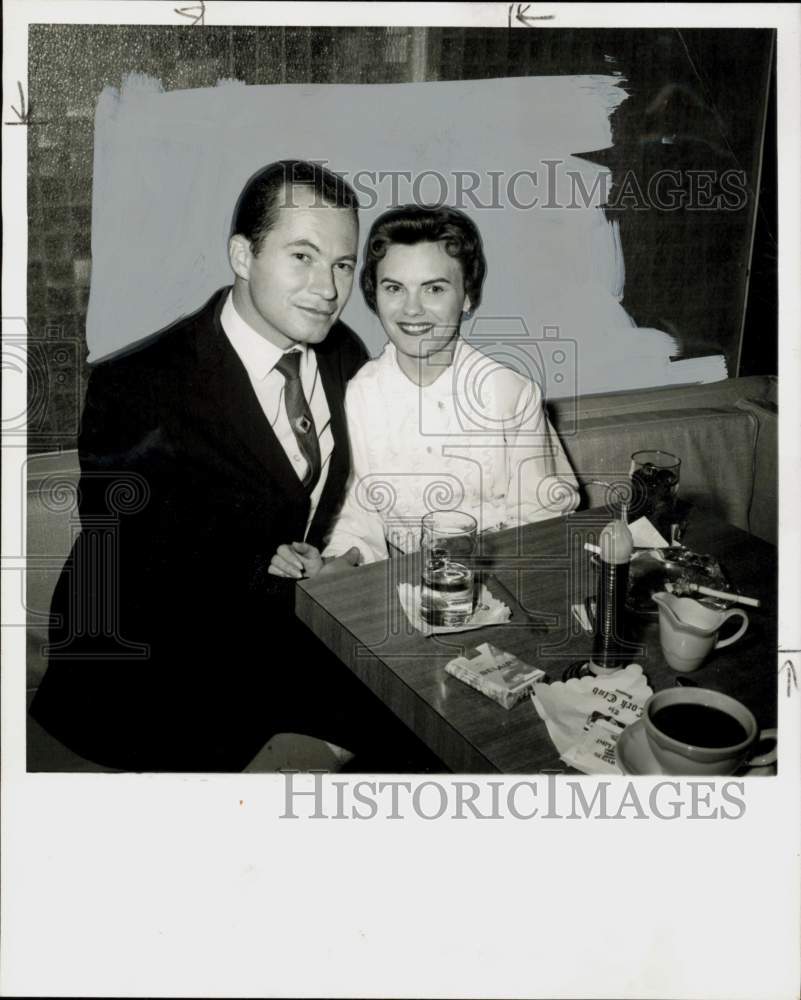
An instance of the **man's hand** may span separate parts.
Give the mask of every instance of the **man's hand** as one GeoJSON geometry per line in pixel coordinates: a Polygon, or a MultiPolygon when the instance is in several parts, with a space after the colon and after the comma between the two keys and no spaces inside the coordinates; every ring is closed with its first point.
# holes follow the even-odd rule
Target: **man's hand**
{"type": "Polygon", "coordinates": [[[281,545],[273,557],[268,570],[270,574],[294,579],[313,578],[323,569],[323,560],[318,549],[313,546],[303,542],[294,542],[289,545],[281,545]]]}

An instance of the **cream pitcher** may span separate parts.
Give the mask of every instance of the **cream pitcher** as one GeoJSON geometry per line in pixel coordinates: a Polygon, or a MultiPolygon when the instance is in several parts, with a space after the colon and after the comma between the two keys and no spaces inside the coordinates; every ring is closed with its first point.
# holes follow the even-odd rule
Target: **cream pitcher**
{"type": "Polygon", "coordinates": [[[723,611],[707,606],[692,598],[675,596],[666,592],[654,593],[653,598],[659,609],[659,630],[661,647],[666,660],[673,669],[682,672],[691,672],[700,667],[709,652],[732,644],[742,636],[748,627],[749,621],[747,614],[739,608],[723,611]],[[742,625],[733,635],[721,640],[717,640],[718,632],[725,622],[734,617],[742,618],[742,625]]]}

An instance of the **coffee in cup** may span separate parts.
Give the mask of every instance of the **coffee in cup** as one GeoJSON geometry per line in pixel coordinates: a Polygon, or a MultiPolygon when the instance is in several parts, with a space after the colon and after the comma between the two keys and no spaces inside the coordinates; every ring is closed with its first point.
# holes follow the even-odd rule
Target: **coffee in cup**
{"type": "Polygon", "coordinates": [[[749,751],[758,739],[776,738],[776,729],[760,732],[755,717],[745,705],[730,696],[709,689],[682,687],[657,692],[649,698],[644,707],[643,716],[646,735],[653,755],[665,773],[675,775],[730,775],[743,766],[758,767],[774,763],[778,754],[775,747],[766,754],[749,759],[749,751]]]}

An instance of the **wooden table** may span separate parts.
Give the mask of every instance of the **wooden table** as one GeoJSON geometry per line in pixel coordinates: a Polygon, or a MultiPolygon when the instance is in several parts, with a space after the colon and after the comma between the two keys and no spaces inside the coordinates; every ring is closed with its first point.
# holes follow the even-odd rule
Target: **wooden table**
{"type": "MultiPolygon", "coordinates": [[[[565,518],[482,536],[480,554],[490,556],[491,571],[516,600],[488,581],[489,588],[514,611],[509,624],[461,633],[426,637],[410,627],[396,595],[399,581],[419,582],[420,554],[410,555],[298,584],[295,613],[454,773],[530,773],[570,769],[560,760],[545,727],[528,698],[508,711],[445,672],[447,662],[487,641],[545,670],[551,680],[560,680],[566,666],[589,655],[593,638],[581,631],[569,608],[595,590],[595,575],[583,546],[586,540],[595,541],[609,517],[608,511],[585,511],[565,518]],[[532,626],[525,613],[550,617],[555,626],[546,630],[532,626]]],[[[746,608],[751,624],[743,639],[713,654],[691,678],[700,685],[727,693],[747,704],[762,728],[775,725],[777,689],[776,664],[776,550],[764,541],[697,511],[692,516],[684,542],[690,549],[716,555],[732,585],[762,600],[762,609],[746,608]]],[[[640,661],[654,691],[673,685],[679,675],[668,667],[660,650],[656,619],[631,617],[631,638],[642,645],[640,661]]]]}

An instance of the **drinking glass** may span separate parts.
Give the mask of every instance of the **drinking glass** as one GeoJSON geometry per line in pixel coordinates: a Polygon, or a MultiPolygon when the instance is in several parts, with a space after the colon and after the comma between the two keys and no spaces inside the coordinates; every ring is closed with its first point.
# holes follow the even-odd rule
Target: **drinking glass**
{"type": "Polygon", "coordinates": [[[672,542],[672,526],[675,521],[676,500],[680,478],[681,460],[673,454],[659,450],[641,450],[631,455],[632,510],[638,516],[646,516],[669,542],[672,542]]]}
{"type": "Polygon", "coordinates": [[[475,582],[474,570],[469,560],[476,548],[477,522],[471,515],[458,511],[432,511],[422,518],[421,548],[422,552],[421,613],[423,620],[433,626],[457,626],[465,624],[472,615],[475,607],[475,582]]]}

